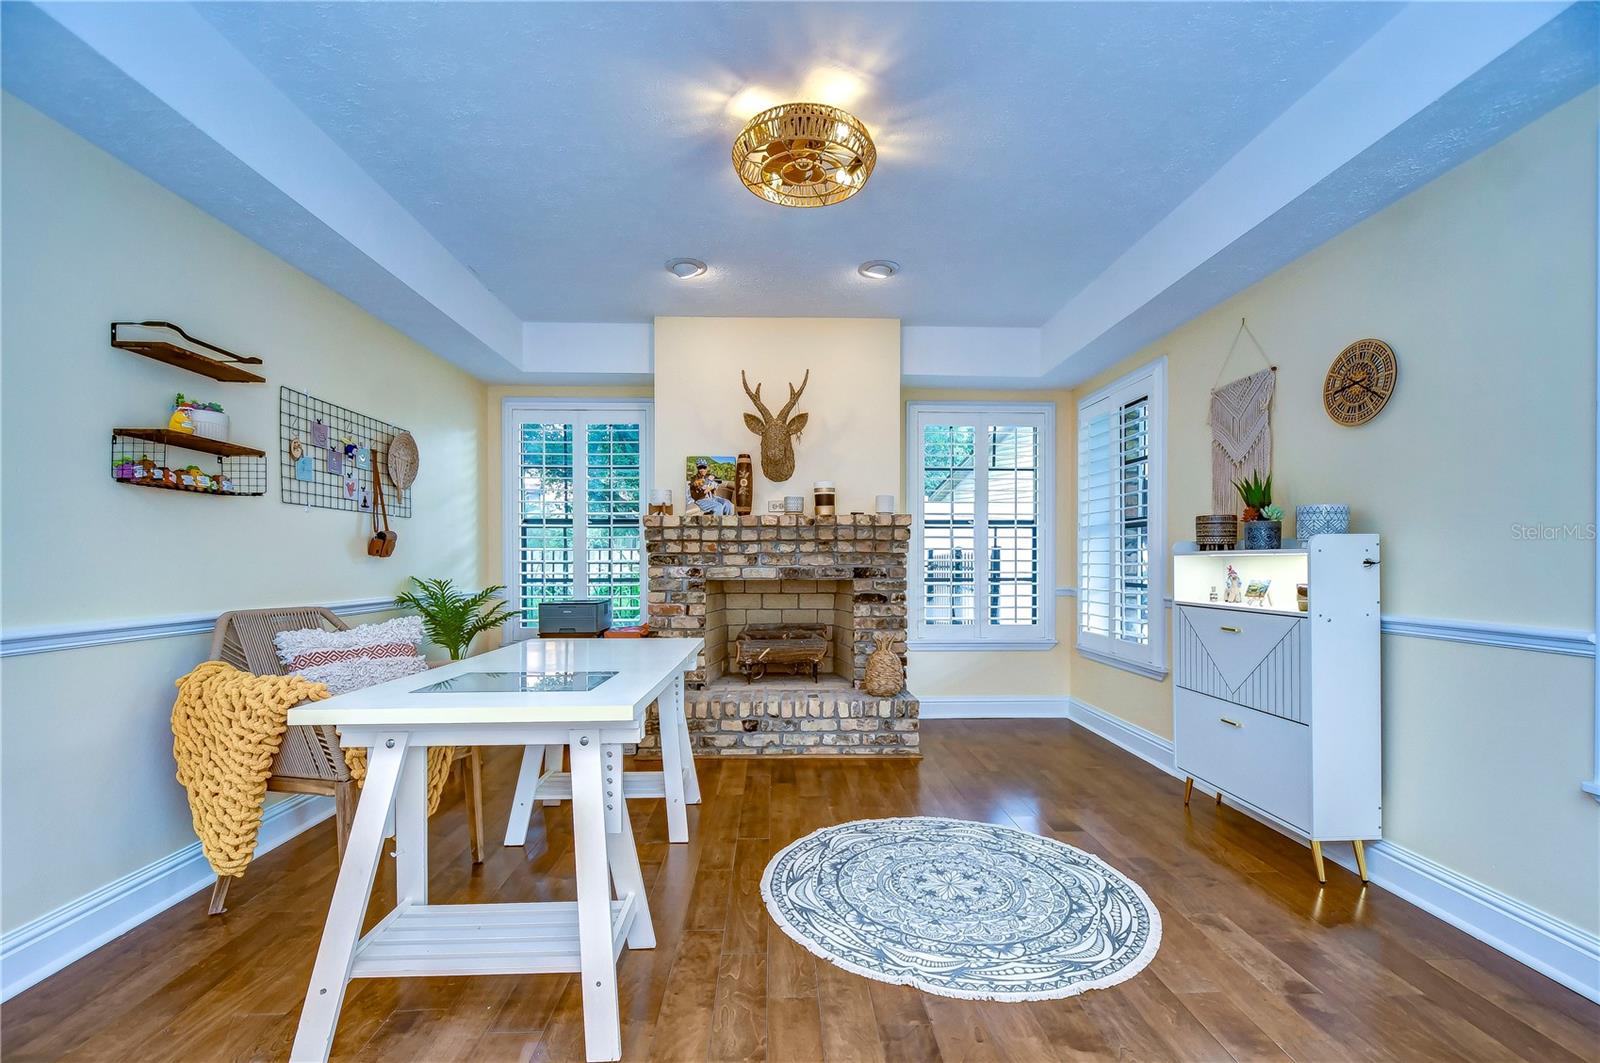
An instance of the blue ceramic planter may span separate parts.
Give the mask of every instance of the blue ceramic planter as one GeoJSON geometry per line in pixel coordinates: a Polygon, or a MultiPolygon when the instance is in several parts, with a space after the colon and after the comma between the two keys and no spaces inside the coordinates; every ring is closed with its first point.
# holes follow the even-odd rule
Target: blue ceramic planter
{"type": "Polygon", "coordinates": [[[1296,506],[1296,536],[1302,543],[1319,534],[1344,534],[1349,531],[1350,517],[1350,507],[1346,504],[1310,504],[1296,506]]]}
{"type": "Polygon", "coordinates": [[[1281,521],[1256,520],[1242,522],[1243,537],[1240,546],[1248,550],[1273,550],[1281,548],[1281,521]]]}

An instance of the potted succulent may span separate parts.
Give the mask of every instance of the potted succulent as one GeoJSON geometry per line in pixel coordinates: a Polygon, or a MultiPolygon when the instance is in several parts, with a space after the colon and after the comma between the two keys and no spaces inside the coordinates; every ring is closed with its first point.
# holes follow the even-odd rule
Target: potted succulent
{"type": "Polygon", "coordinates": [[[1278,549],[1281,545],[1281,525],[1283,510],[1272,503],[1272,478],[1270,474],[1263,479],[1258,472],[1252,472],[1250,479],[1234,482],[1244,506],[1242,517],[1242,548],[1247,549],[1278,549]]]}
{"type": "Polygon", "coordinates": [[[397,608],[415,610],[422,618],[424,631],[428,638],[446,649],[453,661],[465,657],[472,641],[480,633],[498,628],[507,622],[513,614],[505,602],[498,597],[504,586],[496,585],[472,594],[455,589],[450,579],[425,580],[412,577],[416,590],[403,593],[395,598],[397,608]]]}

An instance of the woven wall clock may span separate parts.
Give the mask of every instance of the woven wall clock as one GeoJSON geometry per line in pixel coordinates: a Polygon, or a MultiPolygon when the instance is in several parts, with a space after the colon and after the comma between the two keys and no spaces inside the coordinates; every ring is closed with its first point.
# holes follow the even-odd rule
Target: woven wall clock
{"type": "Polygon", "coordinates": [[[1382,410],[1394,391],[1397,377],[1397,360],[1392,348],[1381,340],[1369,338],[1356,341],[1344,349],[1334,360],[1326,376],[1324,386],[1324,402],[1326,411],[1332,420],[1347,427],[1360,426],[1370,421],[1382,410]]]}

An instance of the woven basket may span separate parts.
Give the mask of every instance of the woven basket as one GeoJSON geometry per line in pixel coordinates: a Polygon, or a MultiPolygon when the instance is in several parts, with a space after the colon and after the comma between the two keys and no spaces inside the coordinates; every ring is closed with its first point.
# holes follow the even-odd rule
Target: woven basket
{"type": "Polygon", "coordinates": [[[1231,549],[1237,542],[1239,530],[1238,516],[1231,514],[1210,514],[1195,517],[1196,542],[1201,550],[1216,550],[1231,549]]]}
{"type": "Polygon", "coordinates": [[[881,633],[876,636],[877,647],[869,656],[866,663],[863,687],[866,693],[875,697],[892,697],[904,690],[905,670],[899,656],[893,648],[897,636],[892,633],[881,633]]]}

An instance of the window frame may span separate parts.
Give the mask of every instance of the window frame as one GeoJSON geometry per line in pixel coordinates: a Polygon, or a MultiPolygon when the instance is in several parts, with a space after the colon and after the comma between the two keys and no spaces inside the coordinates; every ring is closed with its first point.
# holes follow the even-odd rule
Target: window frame
{"type": "MultiPolygon", "coordinates": [[[[579,485],[587,476],[586,446],[579,446],[579,431],[591,421],[637,420],[640,425],[640,502],[641,522],[640,597],[642,614],[648,615],[648,564],[643,541],[642,517],[647,511],[654,473],[653,399],[608,399],[547,398],[508,396],[501,403],[502,447],[502,570],[508,601],[513,607],[513,618],[502,628],[504,644],[537,636],[537,627],[523,625],[519,601],[520,500],[518,474],[521,467],[521,424],[533,421],[574,423],[574,482],[579,485]]],[[[584,535],[587,513],[587,491],[575,489],[575,495],[583,501],[582,515],[574,514],[574,598],[587,595],[588,569],[586,551],[580,559],[578,545],[584,535]]]]}
{"type": "Polygon", "coordinates": [[[1075,595],[1074,625],[1076,650],[1083,657],[1160,681],[1168,675],[1168,624],[1169,550],[1167,520],[1167,358],[1163,356],[1140,367],[1081,399],[1078,404],[1074,453],[1075,498],[1074,517],[1075,541],[1073,559],[1075,595]],[[1085,630],[1083,619],[1085,603],[1082,568],[1084,533],[1081,505],[1084,491],[1081,456],[1083,426],[1090,420],[1093,408],[1107,402],[1118,408],[1142,395],[1147,396],[1147,479],[1149,502],[1146,523],[1146,542],[1149,559],[1147,585],[1148,615],[1148,641],[1143,645],[1085,630]]]}
{"type": "MultiPolygon", "coordinates": [[[[908,599],[908,649],[923,651],[1048,650],[1057,645],[1055,576],[1056,468],[1055,403],[1045,402],[911,401],[905,404],[904,458],[907,507],[913,517],[907,575],[908,599]],[[996,624],[985,619],[970,625],[928,625],[923,622],[924,603],[922,426],[928,423],[968,423],[986,427],[1007,422],[1034,426],[1038,432],[1037,475],[1039,564],[1036,580],[1038,623],[1030,627],[996,624]]],[[[989,591],[988,566],[980,563],[974,585],[975,600],[986,603],[989,591]]],[[[974,518],[976,529],[987,530],[988,500],[986,496],[974,518]]]]}

